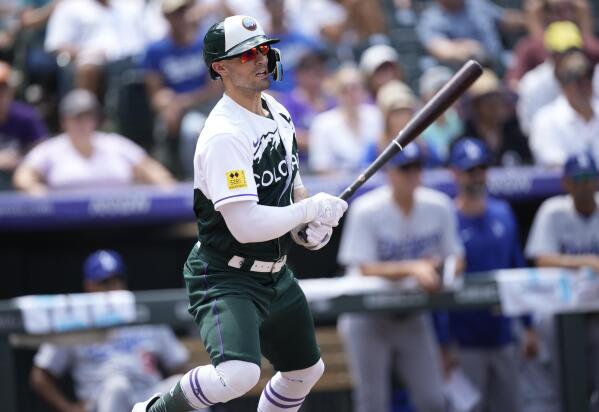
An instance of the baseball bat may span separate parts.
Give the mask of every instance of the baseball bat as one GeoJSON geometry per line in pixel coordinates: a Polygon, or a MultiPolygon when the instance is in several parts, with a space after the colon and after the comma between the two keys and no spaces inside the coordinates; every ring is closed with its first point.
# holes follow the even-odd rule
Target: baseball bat
{"type": "MultiPolygon", "coordinates": [[[[381,153],[339,196],[342,200],[347,200],[390,159],[402,151],[410,143],[414,140],[458,99],[476,80],[483,72],[482,66],[474,60],[469,60],[462,67],[414,116],[381,153]]],[[[299,232],[299,236],[306,242],[305,228],[299,232]]]]}

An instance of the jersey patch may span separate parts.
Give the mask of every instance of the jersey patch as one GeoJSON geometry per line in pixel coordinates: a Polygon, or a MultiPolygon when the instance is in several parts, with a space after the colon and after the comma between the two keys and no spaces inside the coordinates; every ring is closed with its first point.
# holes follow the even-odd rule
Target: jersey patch
{"type": "Polygon", "coordinates": [[[244,188],[248,187],[244,170],[234,170],[226,172],[227,186],[229,190],[244,188]]]}

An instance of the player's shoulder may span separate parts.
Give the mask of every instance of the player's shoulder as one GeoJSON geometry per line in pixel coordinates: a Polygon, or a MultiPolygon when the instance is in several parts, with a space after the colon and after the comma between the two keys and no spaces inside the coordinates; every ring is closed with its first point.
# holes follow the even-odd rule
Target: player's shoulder
{"type": "Polygon", "coordinates": [[[421,186],[416,189],[415,194],[415,198],[418,203],[425,206],[440,209],[453,210],[454,206],[452,201],[450,197],[444,193],[440,191],[426,187],[421,186]]]}
{"type": "Polygon", "coordinates": [[[231,103],[230,99],[223,97],[214,107],[208,116],[200,134],[199,143],[201,145],[209,143],[214,137],[223,135],[238,139],[244,136],[244,125],[237,106],[231,103]]]}
{"type": "Polygon", "coordinates": [[[505,200],[493,197],[488,197],[487,202],[487,208],[494,213],[501,214],[512,214],[513,212],[511,207],[509,203],[505,200]]]}
{"type": "Polygon", "coordinates": [[[382,207],[390,202],[392,197],[391,190],[388,184],[374,189],[358,197],[352,202],[351,207],[353,209],[353,213],[369,213],[378,211],[382,207]]]}
{"type": "Polygon", "coordinates": [[[574,206],[571,197],[568,195],[559,195],[550,198],[544,201],[541,205],[538,211],[538,215],[543,215],[552,216],[560,214],[565,214],[574,213],[574,206]]]}

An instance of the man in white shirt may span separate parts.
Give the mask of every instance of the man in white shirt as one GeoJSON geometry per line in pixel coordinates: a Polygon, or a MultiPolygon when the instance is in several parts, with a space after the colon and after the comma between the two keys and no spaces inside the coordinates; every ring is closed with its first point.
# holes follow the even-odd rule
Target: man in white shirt
{"type": "Polygon", "coordinates": [[[539,110],[533,119],[529,140],[531,150],[537,164],[548,166],[563,166],[568,156],[590,151],[597,162],[599,158],[599,101],[594,99],[592,87],[594,69],[588,58],[580,50],[571,50],[561,57],[555,68],[556,77],[560,85],[562,93],[556,100],[539,110]]]}

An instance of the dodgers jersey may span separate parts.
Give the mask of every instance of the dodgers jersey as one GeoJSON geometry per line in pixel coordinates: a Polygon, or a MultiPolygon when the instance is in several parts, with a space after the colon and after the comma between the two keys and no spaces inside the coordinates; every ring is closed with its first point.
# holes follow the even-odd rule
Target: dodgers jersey
{"type": "Polygon", "coordinates": [[[242,244],[235,239],[228,229],[219,208],[226,204],[241,201],[254,201],[267,206],[287,206],[293,203],[293,189],[301,186],[294,126],[286,109],[272,97],[262,93],[262,106],[268,109],[272,118],[257,115],[242,107],[225,94],[211,112],[199,137],[194,159],[194,206],[201,244],[223,253],[225,257],[239,255],[264,260],[275,260],[288,252],[290,235],[264,242],[242,244]]]}
{"type": "Polygon", "coordinates": [[[340,263],[350,266],[355,266],[370,262],[427,258],[438,258],[443,259],[451,255],[463,256],[463,247],[458,235],[454,209],[449,197],[438,191],[421,187],[416,190],[413,210],[406,216],[393,199],[391,187],[385,186],[367,193],[354,201],[349,211],[340,246],[339,259],[340,263]]]}
{"type": "MultiPolygon", "coordinates": [[[[547,200],[540,207],[536,215],[530,232],[525,251],[527,257],[534,258],[547,254],[592,254],[599,255],[599,208],[589,217],[582,216],[575,209],[572,198],[568,195],[554,197],[547,200]]],[[[595,196],[596,201],[599,205],[599,192],[595,196]]]]}

